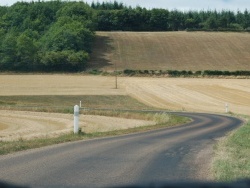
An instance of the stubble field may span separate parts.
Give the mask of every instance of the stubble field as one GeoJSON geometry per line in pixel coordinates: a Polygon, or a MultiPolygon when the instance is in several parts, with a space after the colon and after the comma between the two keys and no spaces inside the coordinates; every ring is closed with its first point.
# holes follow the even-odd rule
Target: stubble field
{"type": "MultiPolygon", "coordinates": [[[[244,79],[207,79],[159,78],[118,77],[118,89],[114,89],[115,85],[115,81],[114,77],[93,76],[71,75],[0,75],[0,97],[13,96],[54,96],[66,95],[70,96],[85,95],[97,95],[124,96],[128,95],[153,108],[159,108],[168,110],[187,111],[218,113],[225,113],[225,103],[228,103],[230,111],[234,113],[250,115],[250,80],[244,79]]],[[[69,131],[72,127],[73,119],[73,115],[69,114],[55,114],[28,112],[19,112],[2,110],[0,113],[0,137],[2,140],[10,138],[27,137],[35,137],[41,135],[59,134],[60,132],[69,131]],[[8,134],[9,137],[3,136],[8,134]]],[[[83,128],[89,131],[100,130],[99,124],[103,131],[138,126],[155,123],[147,121],[118,119],[114,118],[105,119],[105,117],[83,116],[81,119],[83,128]]],[[[74,104],[72,102],[72,109],[74,104]]]]}
{"type": "Polygon", "coordinates": [[[217,32],[97,32],[92,54],[89,64],[89,69],[100,69],[106,71],[123,70],[127,69],[138,70],[184,70],[188,71],[217,70],[227,71],[250,70],[249,62],[250,60],[250,37],[250,33],[217,32]]]}

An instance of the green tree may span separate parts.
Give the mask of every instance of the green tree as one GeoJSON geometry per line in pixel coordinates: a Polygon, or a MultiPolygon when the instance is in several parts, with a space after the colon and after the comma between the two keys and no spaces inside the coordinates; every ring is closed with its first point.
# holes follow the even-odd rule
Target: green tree
{"type": "Polygon", "coordinates": [[[168,21],[169,16],[169,12],[167,10],[161,9],[152,9],[151,12],[150,20],[149,21],[150,27],[152,31],[156,30],[157,31],[165,31],[169,30],[169,19],[168,21]]]}
{"type": "Polygon", "coordinates": [[[249,29],[250,31],[249,27],[250,29],[250,12],[247,11],[249,10],[245,10],[244,13],[244,19],[243,26],[245,29],[249,29]]]}
{"type": "Polygon", "coordinates": [[[169,19],[170,29],[174,31],[176,31],[180,29],[182,29],[182,25],[184,25],[183,21],[184,22],[185,22],[183,17],[182,13],[176,10],[172,11],[171,11],[169,15],[169,19]]]}
{"type": "Polygon", "coordinates": [[[76,52],[72,50],[64,50],[62,51],[53,51],[47,52],[40,58],[42,59],[41,62],[43,64],[46,71],[78,71],[83,69],[86,65],[86,63],[89,57],[87,53],[83,51],[76,52]]]}
{"type": "Polygon", "coordinates": [[[1,63],[0,67],[5,70],[16,66],[17,60],[17,49],[16,51],[17,41],[16,43],[17,34],[13,31],[11,31],[7,34],[6,34],[2,42],[1,47],[1,56],[0,63],[1,63]]]}
{"type": "Polygon", "coordinates": [[[26,33],[22,33],[17,39],[16,49],[17,55],[18,64],[19,64],[21,70],[32,70],[36,68],[35,65],[36,65],[37,55],[38,49],[34,41],[31,37],[27,35],[27,31],[26,33]]]}
{"type": "Polygon", "coordinates": [[[85,28],[81,22],[77,21],[75,21],[69,17],[61,17],[58,22],[54,24],[43,38],[43,43],[45,47],[44,51],[52,51],[73,50],[78,51],[83,50],[89,53],[91,50],[91,46],[94,35],[89,29],[85,28]],[[62,23],[64,22],[65,24],[62,23]]]}
{"type": "Polygon", "coordinates": [[[218,28],[218,23],[214,15],[211,15],[207,20],[205,23],[205,28],[208,29],[213,29],[211,30],[216,29],[218,28]]]}
{"type": "Polygon", "coordinates": [[[57,15],[57,19],[60,19],[60,17],[69,17],[75,21],[77,21],[81,22],[84,26],[92,31],[94,31],[96,26],[94,22],[93,22],[96,18],[96,13],[90,7],[90,6],[83,2],[68,2],[68,3],[64,5],[61,9],[58,10],[57,15]]]}

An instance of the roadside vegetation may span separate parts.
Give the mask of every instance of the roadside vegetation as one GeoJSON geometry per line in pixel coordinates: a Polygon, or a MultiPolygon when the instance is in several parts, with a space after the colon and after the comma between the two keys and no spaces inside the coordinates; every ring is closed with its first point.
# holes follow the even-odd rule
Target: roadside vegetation
{"type": "MultiPolygon", "coordinates": [[[[17,141],[0,141],[0,155],[2,155],[15,152],[34,148],[38,148],[51,145],[68,142],[91,139],[92,138],[98,138],[110,136],[115,136],[133,133],[137,133],[151,130],[163,128],[173,126],[181,125],[190,121],[190,119],[183,117],[168,114],[164,113],[158,114],[160,113],[137,113],[139,114],[133,113],[124,112],[126,113],[119,112],[119,117],[130,117],[128,118],[134,117],[142,119],[157,121],[155,125],[154,125],[131,128],[123,130],[117,130],[106,132],[99,132],[97,131],[93,133],[85,133],[79,130],[79,134],[72,134],[74,133],[65,134],[55,138],[42,138],[30,140],[25,140],[21,138],[17,141]]],[[[104,115],[105,113],[101,114],[104,115]]],[[[107,114],[110,115],[110,113],[107,114]]]]}
{"type": "Polygon", "coordinates": [[[249,158],[250,154],[250,118],[249,115],[246,119],[247,121],[245,125],[241,127],[237,130],[230,133],[227,137],[222,139],[218,143],[215,147],[215,158],[213,164],[213,170],[215,179],[219,181],[232,181],[241,179],[250,178],[250,162],[249,158]]]}

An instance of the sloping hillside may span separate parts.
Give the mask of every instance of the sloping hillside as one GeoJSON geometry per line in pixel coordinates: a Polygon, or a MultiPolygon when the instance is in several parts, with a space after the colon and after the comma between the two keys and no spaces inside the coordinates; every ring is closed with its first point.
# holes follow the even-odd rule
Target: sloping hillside
{"type": "Polygon", "coordinates": [[[92,54],[91,57],[88,68],[91,69],[101,69],[106,71],[121,70],[127,69],[146,70],[219,70],[226,70],[230,71],[241,70],[250,70],[250,33],[214,32],[97,32],[92,54]]]}

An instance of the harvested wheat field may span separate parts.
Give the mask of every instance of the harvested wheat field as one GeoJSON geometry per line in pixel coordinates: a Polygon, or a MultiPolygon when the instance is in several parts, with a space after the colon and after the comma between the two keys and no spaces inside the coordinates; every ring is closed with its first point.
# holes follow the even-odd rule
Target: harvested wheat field
{"type": "Polygon", "coordinates": [[[190,70],[194,71],[203,70],[222,70],[227,71],[250,70],[249,61],[250,63],[250,33],[216,32],[97,32],[96,40],[93,49],[89,65],[89,69],[101,69],[105,71],[123,70],[127,69],[140,70],[190,70]]]}
{"type": "MultiPolygon", "coordinates": [[[[0,75],[0,96],[25,95],[112,95],[128,95],[150,106],[169,110],[203,112],[218,113],[225,113],[225,103],[228,103],[230,111],[234,113],[250,115],[250,79],[205,79],[201,78],[197,79],[171,78],[150,78],[118,77],[118,85],[119,89],[114,89],[115,80],[113,77],[93,76],[71,75],[0,75]]],[[[6,139],[7,134],[10,138],[33,137],[58,134],[62,132],[69,131],[73,125],[73,115],[43,113],[8,111],[1,111],[0,116],[0,139],[6,139]]],[[[86,116],[81,119],[81,125],[84,129],[84,131],[109,130],[120,128],[126,128],[132,126],[140,126],[154,123],[150,122],[101,117],[86,116]]]]}
{"type": "Polygon", "coordinates": [[[120,89],[114,89],[115,86],[109,87],[115,82],[108,77],[96,77],[94,76],[88,77],[80,75],[71,75],[67,74],[67,75],[60,74],[58,75],[0,75],[0,96],[21,95],[82,95],[126,95],[125,91],[120,89]]]}
{"type": "Polygon", "coordinates": [[[161,108],[166,109],[181,111],[207,112],[216,113],[225,113],[225,104],[227,103],[231,112],[241,114],[245,114],[250,115],[250,79],[206,79],[168,78],[127,78],[124,82],[125,84],[126,92],[131,96],[148,105],[161,108]]]}
{"type": "MultiPolygon", "coordinates": [[[[0,141],[16,140],[21,139],[31,139],[35,138],[44,137],[59,136],[57,135],[68,133],[73,131],[73,115],[67,114],[50,113],[34,112],[12,111],[8,111],[0,110],[0,141]]],[[[98,116],[86,115],[81,115],[79,125],[85,133],[111,131],[113,130],[124,129],[148,125],[153,125],[156,123],[152,121],[137,120],[111,117],[98,116]]]]}

